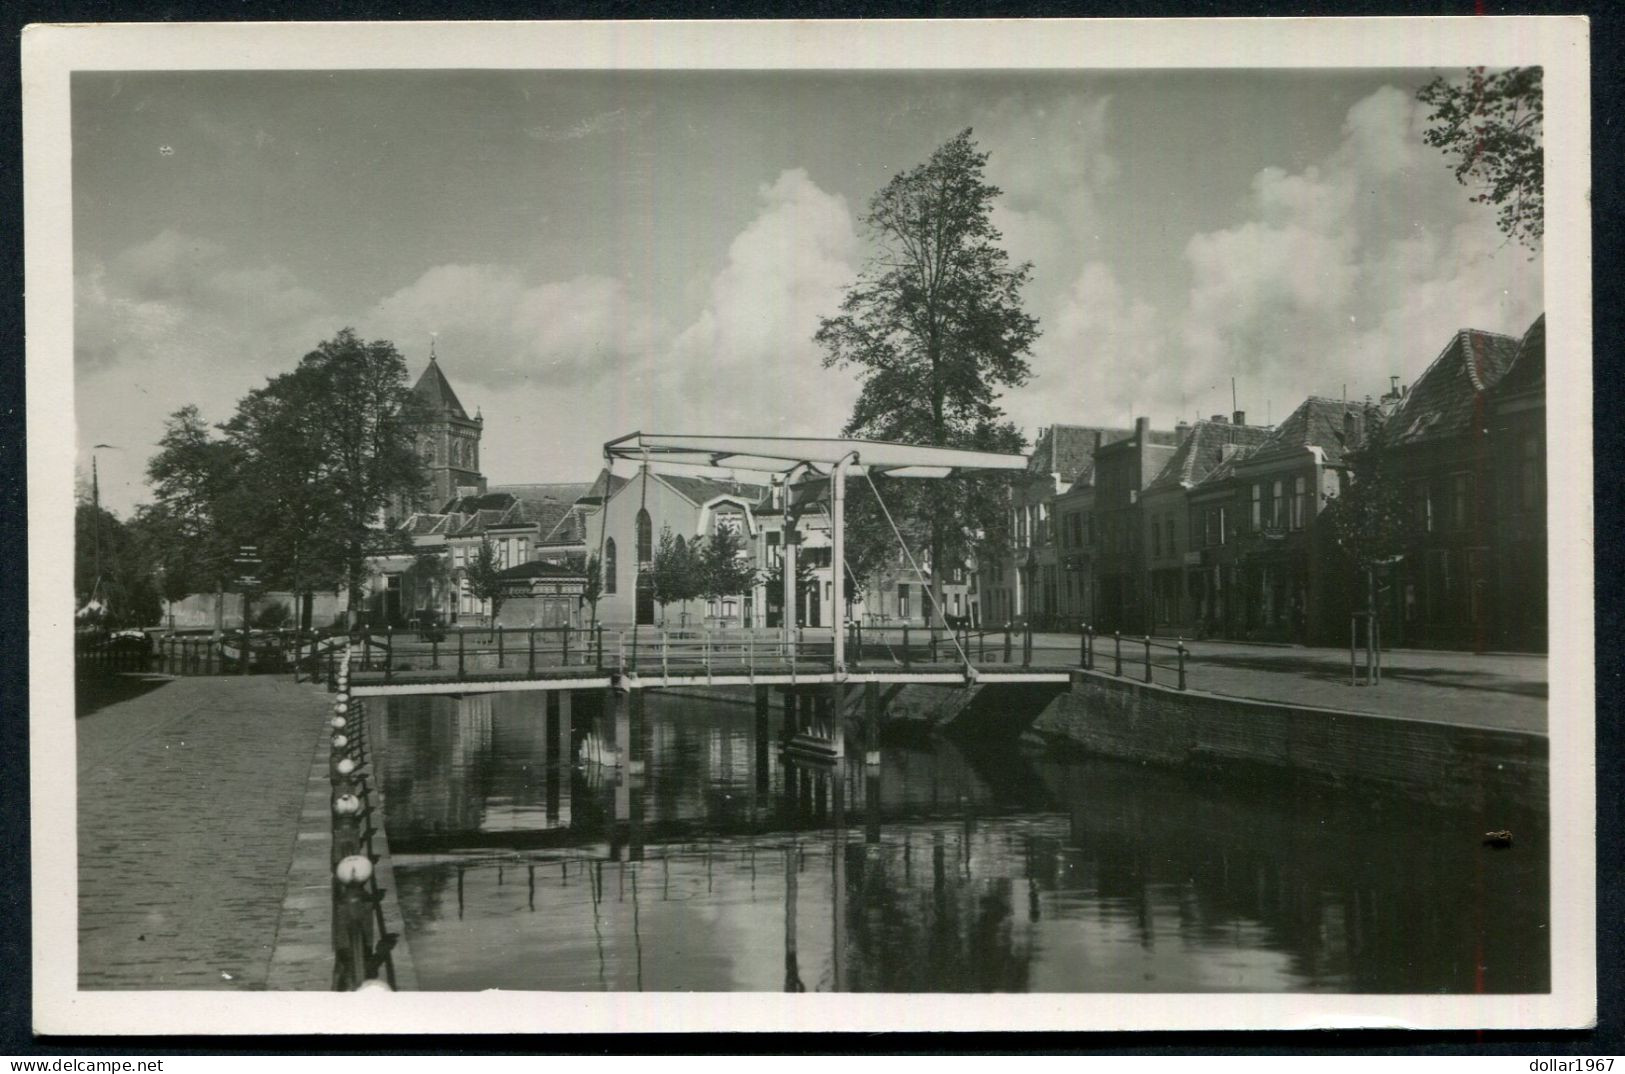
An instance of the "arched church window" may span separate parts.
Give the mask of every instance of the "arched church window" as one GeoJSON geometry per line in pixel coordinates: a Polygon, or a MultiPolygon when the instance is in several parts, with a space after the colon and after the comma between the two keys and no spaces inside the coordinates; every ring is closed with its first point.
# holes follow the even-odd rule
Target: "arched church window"
{"type": "Polygon", "coordinates": [[[637,556],[640,569],[645,568],[652,563],[653,544],[652,539],[652,521],[646,509],[640,509],[636,519],[637,541],[637,556]]]}
{"type": "Polygon", "coordinates": [[[617,592],[616,578],[617,574],[617,556],[616,543],[612,537],[605,542],[602,585],[604,593],[611,595],[617,592]]]}

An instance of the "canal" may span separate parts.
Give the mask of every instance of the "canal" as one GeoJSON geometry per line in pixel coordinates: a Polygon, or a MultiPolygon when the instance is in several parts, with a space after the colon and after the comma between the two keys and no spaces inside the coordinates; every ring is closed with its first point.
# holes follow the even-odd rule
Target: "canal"
{"type": "Polygon", "coordinates": [[[428,990],[517,990],[1201,992],[1543,992],[1550,986],[1548,862],[1545,815],[1445,809],[1369,792],[1300,787],[1257,773],[1176,771],[1096,759],[1054,756],[1029,746],[928,740],[888,743],[880,767],[800,765],[757,736],[750,706],[649,693],[646,712],[647,771],[633,778],[600,766],[552,761],[542,693],[400,698],[379,706],[374,735],[399,903],[421,986],[428,990]],[[1509,850],[1483,846],[1485,830],[1507,828],[1517,837],[1509,850]]]}

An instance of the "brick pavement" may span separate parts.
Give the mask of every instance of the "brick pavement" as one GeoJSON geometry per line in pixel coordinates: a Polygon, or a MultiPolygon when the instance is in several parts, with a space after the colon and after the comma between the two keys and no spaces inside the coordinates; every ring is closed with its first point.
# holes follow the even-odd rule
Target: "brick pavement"
{"type": "Polygon", "coordinates": [[[263,989],[267,983],[312,764],[312,750],[322,734],[330,700],[321,688],[279,676],[179,678],[88,712],[77,719],[79,986],[88,989],[263,989]]]}
{"type": "MultiPolygon", "coordinates": [[[[1375,688],[1350,685],[1348,650],[1208,641],[1189,641],[1186,679],[1190,688],[1232,696],[1489,729],[1547,733],[1548,661],[1543,654],[1479,654],[1451,651],[1402,650],[1383,653],[1383,683],[1375,688]]],[[[1035,636],[1034,664],[1076,663],[1077,635],[1039,634],[1035,636]]],[[[1160,648],[1153,648],[1154,681],[1166,685],[1174,684],[1176,654],[1160,648]]],[[[1143,643],[1123,638],[1123,674],[1138,679],[1143,673],[1143,643]]],[[[1097,636],[1095,666],[1098,671],[1112,669],[1113,638],[1097,636]]],[[[1173,644],[1169,639],[1152,639],[1161,644],[1173,644]]]]}

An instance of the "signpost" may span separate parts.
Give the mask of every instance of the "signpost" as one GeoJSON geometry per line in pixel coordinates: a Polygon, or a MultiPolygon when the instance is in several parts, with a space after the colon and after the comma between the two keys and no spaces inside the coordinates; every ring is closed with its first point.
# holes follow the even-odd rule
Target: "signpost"
{"type": "Polygon", "coordinates": [[[250,633],[251,591],[261,585],[257,573],[262,561],[258,555],[257,545],[245,544],[239,546],[239,552],[233,563],[238,575],[234,581],[241,588],[242,602],[242,644],[239,656],[241,675],[249,675],[251,658],[250,633]]]}

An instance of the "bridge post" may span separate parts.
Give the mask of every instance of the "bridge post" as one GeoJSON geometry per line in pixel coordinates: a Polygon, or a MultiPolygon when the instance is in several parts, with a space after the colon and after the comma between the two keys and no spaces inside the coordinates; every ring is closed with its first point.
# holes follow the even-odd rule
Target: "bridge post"
{"type": "Polygon", "coordinates": [[[1178,663],[1178,689],[1182,691],[1186,689],[1186,655],[1187,651],[1182,638],[1179,638],[1177,643],[1178,663]]]}
{"type": "Polygon", "coordinates": [[[1030,667],[1033,649],[1033,629],[1032,616],[1029,614],[1024,624],[1023,653],[1023,667],[1030,667]]]}
{"type": "Polygon", "coordinates": [[[845,736],[844,731],[844,713],[846,690],[846,682],[837,680],[831,683],[828,696],[827,730],[835,758],[844,757],[845,736]]]}
{"type": "Polygon", "coordinates": [[[466,673],[465,662],[465,629],[459,624],[458,631],[458,675],[459,679],[464,678],[466,673]]]}
{"type": "Polygon", "coordinates": [[[567,622],[561,626],[561,666],[568,667],[570,663],[569,645],[570,629],[570,624],[567,622]]]}
{"type": "Polygon", "coordinates": [[[905,621],[902,628],[903,634],[902,642],[903,654],[903,662],[905,669],[911,665],[911,660],[909,640],[909,624],[905,621]]]}
{"type": "Polygon", "coordinates": [[[630,735],[630,716],[629,691],[612,687],[608,691],[609,729],[614,757],[613,765],[618,768],[625,768],[628,755],[630,735]]]}
{"type": "Polygon", "coordinates": [[[440,635],[438,631],[430,634],[431,646],[431,670],[439,670],[438,651],[440,640],[440,635]]]}
{"type": "Polygon", "coordinates": [[[1114,631],[1114,674],[1120,677],[1122,673],[1121,640],[1121,636],[1120,631],[1114,631]]]}
{"type": "Polygon", "coordinates": [[[866,766],[879,766],[881,758],[879,736],[882,717],[882,704],[879,682],[870,681],[865,684],[864,754],[866,766]]]}
{"type": "Polygon", "coordinates": [[[565,689],[555,692],[557,699],[556,706],[557,710],[556,745],[559,763],[562,767],[568,767],[573,763],[574,757],[572,727],[572,703],[573,691],[565,689]]]}
{"type": "Polygon", "coordinates": [[[500,625],[495,628],[497,647],[498,669],[503,669],[505,665],[504,652],[504,630],[500,625]]]}
{"type": "Polygon", "coordinates": [[[929,639],[929,657],[932,664],[938,663],[938,643],[935,623],[928,621],[929,639]]]}
{"type": "Polygon", "coordinates": [[[532,626],[527,630],[528,653],[527,676],[531,678],[535,677],[536,633],[536,628],[532,626]]]}
{"type": "Polygon", "coordinates": [[[644,773],[646,751],[645,734],[647,723],[645,717],[645,705],[646,695],[644,689],[630,691],[628,706],[626,772],[632,776],[644,773]]]}
{"type": "Polygon", "coordinates": [[[603,633],[601,624],[595,624],[594,629],[595,637],[596,667],[599,671],[603,671],[603,633]]]}
{"type": "Polygon", "coordinates": [[[770,687],[759,685],[754,688],[754,727],[753,750],[755,766],[755,785],[758,793],[765,793],[769,787],[769,772],[768,745],[770,737],[770,687]]]}
{"type": "Polygon", "coordinates": [[[1080,623],[1080,666],[1087,666],[1088,634],[1086,626],[1080,623]]]}
{"type": "Polygon", "coordinates": [[[1149,684],[1153,681],[1151,649],[1151,640],[1148,634],[1144,639],[1144,681],[1149,684]]]}
{"type": "MultiPolygon", "coordinates": [[[[386,623],[385,634],[384,679],[387,684],[392,678],[392,672],[394,664],[392,640],[392,627],[386,623]]],[[[245,661],[247,656],[247,650],[245,644],[245,661]]]]}
{"type": "Polygon", "coordinates": [[[1012,648],[1011,625],[1007,620],[1004,629],[1003,663],[1007,665],[1011,662],[1012,648]]]}

